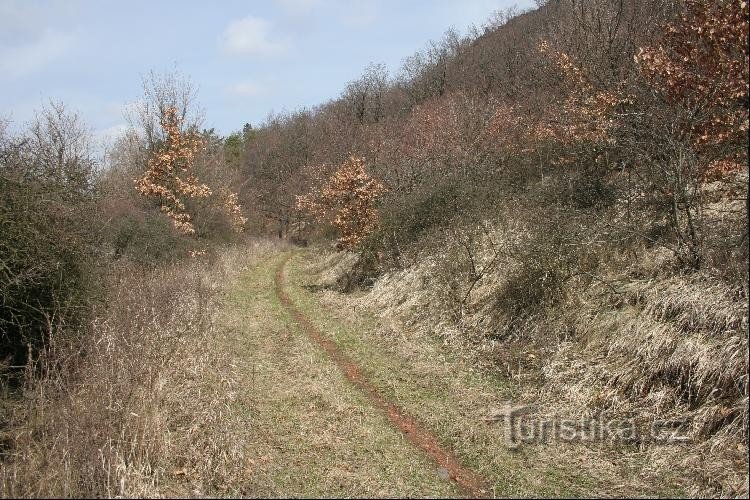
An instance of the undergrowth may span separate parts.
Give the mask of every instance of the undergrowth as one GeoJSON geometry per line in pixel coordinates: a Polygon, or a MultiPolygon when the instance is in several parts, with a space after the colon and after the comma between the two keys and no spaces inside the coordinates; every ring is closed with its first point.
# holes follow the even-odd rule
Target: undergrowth
{"type": "Polygon", "coordinates": [[[94,312],[92,321],[77,332],[51,331],[49,348],[30,362],[21,392],[3,394],[3,446],[0,467],[0,495],[7,497],[65,496],[69,497],[156,496],[220,492],[246,452],[243,442],[233,439],[232,399],[236,397],[238,384],[228,353],[222,349],[222,328],[217,319],[224,290],[248,261],[264,250],[257,242],[246,248],[237,248],[149,270],[123,261],[107,276],[108,295],[105,308],[94,312]]]}

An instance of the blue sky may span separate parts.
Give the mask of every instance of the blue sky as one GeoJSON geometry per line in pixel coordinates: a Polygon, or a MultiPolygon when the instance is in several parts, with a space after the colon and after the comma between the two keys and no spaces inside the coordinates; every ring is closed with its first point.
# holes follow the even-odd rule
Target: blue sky
{"type": "Polygon", "coordinates": [[[0,116],[11,120],[14,127],[23,126],[46,99],[61,100],[80,113],[95,134],[100,139],[124,128],[124,107],[140,98],[142,77],[152,70],[162,72],[175,69],[191,78],[198,91],[198,99],[205,112],[205,125],[225,134],[240,129],[246,121],[257,125],[270,113],[318,104],[334,97],[371,62],[383,62],[393,74],[404,59],[452,27],[464,33],[471,24],[481,25],[496,10],[515,5],[520,8],[532,7],[531,0],[361,0],[171,1],[0,0],[0,116]]]}

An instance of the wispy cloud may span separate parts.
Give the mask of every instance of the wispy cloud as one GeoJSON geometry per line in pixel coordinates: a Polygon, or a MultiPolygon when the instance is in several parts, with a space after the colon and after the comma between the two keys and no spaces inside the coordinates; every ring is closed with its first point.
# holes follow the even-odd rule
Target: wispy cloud
{"type": "Polygon", "coordinates": [[[274,39],[272,32],[272,25],[265,19],[252,16],[232,21],[224,31],[220,40],[222,48],[226,53],[238,55],[255,56],[265,56],[282,54],[288,50],[290,41],[283,39],[274,39]]]}
{"type": "Polygon", "coordinates": [[[111,141],[124,134],[128,131],[130,127],[126,123],[121,123],[97,131],[93,134],[95,140],[104,141],[111,141]]]}
{"type": "Polygon", "coordinates": [[[74,37],[70,34],[53,31],[48,31],[36,40],[18,45],[6,45],[0,46],[0,74],[16,78],[32,73],[61,58],[74,46],[74,37]]]}
{"type": "Polygon", "coordinates": [[[239,82],[232,85],[228,88],[229,94],[240,97],[255,97],[261,95],[264,91],[264,87],[258,83],[250,82],[239,82]]]}
{"type": "Polygon", "coordinates": [[[284,12],[289,15],[294,16],[306,15],[313,11],[317,7],[321,6],[324,2],[321,0],[278,0],[278,3],[284,12]]]}
{"type": "Polygon", "coordinates": [[[345,3],[342,7],[339,17],[340,21],[345,25],[352,27],[365,27],[373,24],[377,19],[378,15],[376,3],[372,0],[352,0],[345,3]]]}

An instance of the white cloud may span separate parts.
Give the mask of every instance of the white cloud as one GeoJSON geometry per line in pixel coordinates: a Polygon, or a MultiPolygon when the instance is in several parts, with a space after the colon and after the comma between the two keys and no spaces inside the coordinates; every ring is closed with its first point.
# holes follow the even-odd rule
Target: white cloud
{"type": "Polygon", "coordinates": [[[98,130],[93,134],[94,140],[100,143],[109,144],[119,137],[123,135],[128,131],[130,127],[124,123],[120,123],[104,129],[98,130]]]}
{"type": "Polygon", "coordinates": [[[273,40],[271,30],[271,24],[263,18],[249,16],[234,21],[229,24],[221,36],[221,44],[224,51],[231,54],[254,56],[276,55],[286,52],[290,46],[287,40],[273,40]]]}
{"type": "Polygon", "coordinates": [[[322,0],[278,0],[278,3],[287,14],[294,16],[298,16],[308,14],[313,11],[317,7],[322,5],[322,0]]]}
{"type": "Polygon", "coordinates": [[[376,3],[372,0],[354,0],[346,2],[340,14],[340,20],[346,25],[352,27],[365,27],[371,25],[376,21],[378,16],[376,3]]]}
{"type": "Polygon", "coordinates": [[[23,76],[35,72],[50,63],[60,58],[74,46],[74,39],[71,34],[49,31],[36,40],[22,45],[0,46],[0,74],[15,77],[23,76]]]}
{"type": "Polygon", "coordinates": [[[239,82],[229,87],[230,94],[240,97],[253,97],[261,95],[264,91],[263,86],[259,84],[251,82],[239,82]]]}

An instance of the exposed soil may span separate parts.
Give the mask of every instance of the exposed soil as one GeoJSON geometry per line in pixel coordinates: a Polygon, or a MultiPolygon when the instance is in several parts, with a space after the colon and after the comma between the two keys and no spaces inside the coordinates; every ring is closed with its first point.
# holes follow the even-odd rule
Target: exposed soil
{"type": "Polygon", "coordinates": [[[374,405],[385,413],[392,424],[401,431],[410,442],[423,451],[436,463],[437,467],[445,470],[450,478],[458,484],[469,497],[481,498],[491,496],[488,482],[472,471],[464,467],[451,452],[443,447],[432,433],[425,429],[412,417],[383,395],[366,377],[359,366],[350,360],[339,347],[312,324],[310,320],[298,309],[284,289],[284,268],[292,254],[288,254],[278,265],[275,276],[275,287],[277,296],[300,327],[335,363],[350,382],[362,392],[374,405]]]}

